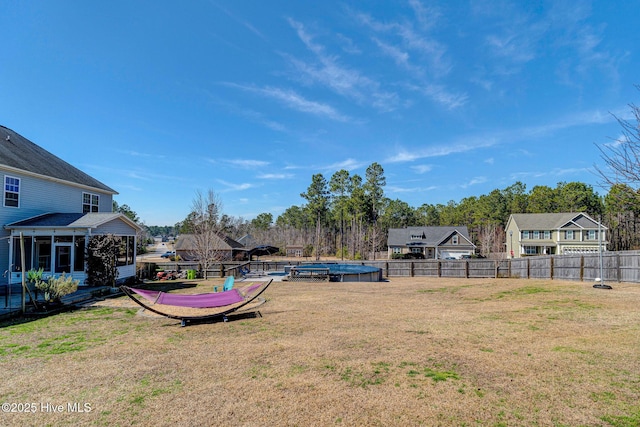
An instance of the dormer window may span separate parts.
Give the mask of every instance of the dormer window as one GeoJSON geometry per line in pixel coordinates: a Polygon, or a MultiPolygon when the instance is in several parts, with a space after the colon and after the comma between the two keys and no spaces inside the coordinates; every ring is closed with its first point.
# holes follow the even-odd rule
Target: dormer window
{"type": "Polygon", "coordinates": [[[4,191],[4,207],[19,207],[19,200],[20,180],[21,179],[9,176],[5,176],[4,191]]]}
{"type": "Polygon", "coordinates": [[[83,193],[83,213],[99,212],[99,195],[88,193],[83,193]]]}
{"type": "Polygon", "coordinates": [[[413,234],[410,236],[411,240],[421,240],[426,239],[426,237],[424,233],[420,234],[413,234]]]}

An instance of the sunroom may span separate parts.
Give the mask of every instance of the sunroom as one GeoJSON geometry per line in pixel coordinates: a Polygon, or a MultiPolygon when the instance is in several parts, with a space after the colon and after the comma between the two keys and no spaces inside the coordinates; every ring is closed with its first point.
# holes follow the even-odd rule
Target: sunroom
{"type": "Polygon", "coordinates": [[[5,229],[10,230],[9,247],[9,283],[21,283],[23,272],[43,268],[43,278],[64,274],[80,281],[80,286],[92,286],[87,282],[86,265],[86,248],[92,236],[109,234],[118,237],[117,260],[118,280],[123,280],[136,275],[136,236],[141,227],[121,213],[49,213],[6,225],[5,229]]]}

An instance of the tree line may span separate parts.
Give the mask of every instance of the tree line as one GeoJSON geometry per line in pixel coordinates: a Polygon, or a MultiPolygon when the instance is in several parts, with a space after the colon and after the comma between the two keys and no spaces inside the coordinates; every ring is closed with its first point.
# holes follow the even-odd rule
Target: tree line
{"type": "MultiPolygon", "coordinates": [[[[251,235],[255,244],[267,244],[285,248],[291,245],[303,246],[306,257],[335,256],[346,259],[375,259],[377,253],[386,249],[388,229],[410,226],[466,226],[481,255],[504,251],[506,222],[512,213],[540,213],[583,212],[609,227],[609,250],[624,250],[640,248],[640,203],[640,194],[628,185],[615,184],[605,197],[601,197],[592,186],[581,182],[559,182],[554,188],[542,185],[535,186],[529,191],[521,181],[502,189],[496,189],[487,194],[469,197],[443,204],[426,203],[414,208],[402,200],[387,198],[384,193],[385,178],[382,166],[375,162],[368,167],[364,178],[345,170],[337,171],[327,179],[321,174],[312,175],[310,186],[300,195],[306,200],[306,204],[291,206],[274,220],[272,213],[262,213],[249,221],[220,214],[216,216],[216,230],[237,240],[246,235],[251,235]]],[[[196,219],[203,216],[193,213],[174,227],[180,233],[194,233],[198,228],[196,219]]],[[[215,198],[215,212],[222,212],[219,200],[215,198]]]]}
{"type": "Polygon", "coordinates": [[[237,240],[250,234],[255,244],[267,244],[284,248],[291,245],[303,246],[306,256],[335,256],[346,259],[375,259],[378,252],[385,249],[388,229],[410,226],[467,226],[472,240],[482,255],[505,251],[505,229],[509,216],[516,213],[544,213],[583,212],[608,227],[608,250],[640,249],[640,107],[630,104],[635,122],[617,118],[623,130],[622,135],[612,143],[599,146],[605,166],[596,169],[609,191],[604,197],[596,193],[591,185],[580,182],[559,182],[554,188],[543,185],[536,185],[528,191],[525,184],[519,181],[503,189],[496,189],[487,194],[469,197],[443,204],[426,203],[414,208],[402,200],[385,197],[386,180],[383,167],[374,161],[366,170],[364,177],[342,169],[327,178],[321,174],[313,175],[307,190],[299,195],[307,202],[299,206],[291,206],[274,220],[272,213],[262,213],[250,221],[225,215],[219,200],[210,190],[208,199],[203,202],[201,193],[196,198],[195,208],[186,219],[175,225],[172,230],[175,234],[196,232],[202,225],[198,222],[205,218],[215,230],[237,240]]]}

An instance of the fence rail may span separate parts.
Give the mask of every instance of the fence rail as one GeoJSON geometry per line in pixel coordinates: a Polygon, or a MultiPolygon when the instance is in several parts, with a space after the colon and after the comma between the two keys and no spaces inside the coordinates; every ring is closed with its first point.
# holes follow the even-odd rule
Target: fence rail
{"type": "MultiPolygon", "coordinates": [[[[519,278],[582,281],[593,281],[600,276],[604,282],[621,282],[640,283],[640,251],[603,252],[602,258],[597,254],[555,255],[496,260],[484,259],[449,260],[402,260],[346,261],[340,263],[364,265],[381,268],[384,277],[440,277],[463,278],[519,278]]],[[[309,263],[309,261],[253,261],[240,263],[232,262],[218,264],[202,274],[206,277],[224,277],[230,275],[239,275],[239,266],[246,266],[253,272],[263,272],[284,271],[286,267],[291,267],[309,263]]],[[[168,262],[155,264],[139,263],[138,268],[139,274],[148,276],[156,269],[175,270],[198,269],[196,263],[168,262]]]]}

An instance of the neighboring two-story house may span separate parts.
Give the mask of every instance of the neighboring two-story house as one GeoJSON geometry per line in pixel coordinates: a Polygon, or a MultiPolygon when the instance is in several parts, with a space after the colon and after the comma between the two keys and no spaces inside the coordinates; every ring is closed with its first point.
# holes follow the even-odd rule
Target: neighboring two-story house
{"type": "Polygon", "coordinates": [[[0,282],[21,283],[23,271],[43,268],[45,277],[65,273],[80,281],[80,285],[86,285],[85,249],[91,235],[112,234],[122,239],[117,262],[120,280],[135,276],[136,235],[140,227],[123,214],[113,212],[113,197],[117,192],[8,128],[0,126],[0,178],[3,184],[2,202],[0,206],[0,275],[0,282]]]}
{"type": "Polygon", "coordinates": [[[453,227],[454,226],[433,226],[431,227],[416,227],[394,228],[389,229],[388,234],[388,258],[391,259],[398,254],[413,254],[418,257],[428,259],[459,259],[465,256],[471,256],[475,251],[475,245],[470,241],[468,230],[466,226],[453,227]]]}
{"type": "Polygon", "coordinates": [[[507,257],[517,257],[535,255],[573,254],[578,253],[599,252],[601,245],[603,252],[606,248],[606,232],[607,228],[584,213],[543,213],[539,214],[512,214],[507,222],[506,233],[506,241],[507,257]]]}

